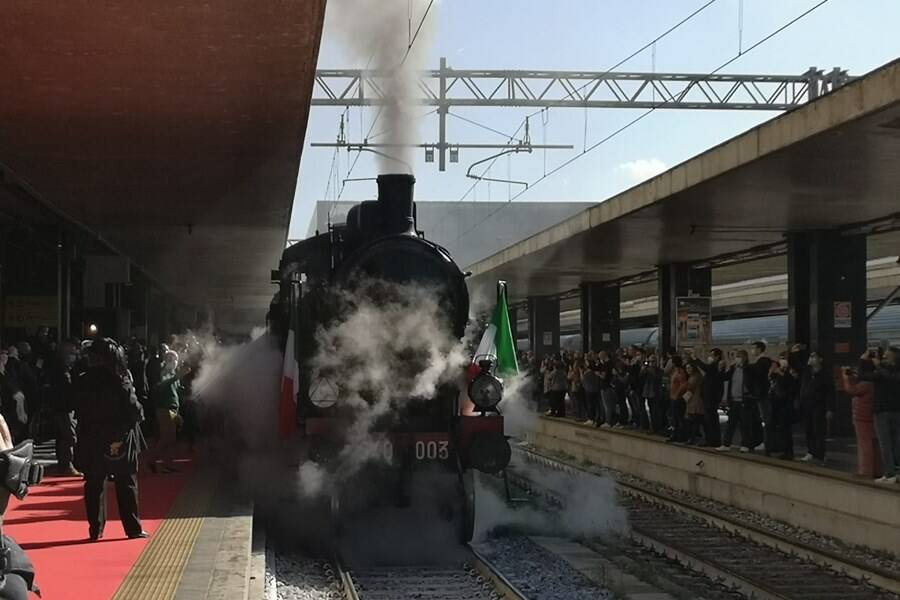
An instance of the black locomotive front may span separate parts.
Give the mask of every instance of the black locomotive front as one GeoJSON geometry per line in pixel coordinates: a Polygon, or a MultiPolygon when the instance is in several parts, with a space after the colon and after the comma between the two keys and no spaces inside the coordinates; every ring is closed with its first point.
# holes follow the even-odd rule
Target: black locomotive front
{"type": "MultiPolygon", "coordinates": [[[[468,322],[469,298],[464,275],[446,250],[416,230],[416,210],[413,198],[414,177],[400,174],[378,176],[378,200],[362,202],[349,210],[346,222],[286,249],[278,273],[279,290],[270,309],[270,327],[287,343],[289,327],[294,329],[295,354],[299,359],[298,430],[308,456],[324,464],[348,441],[345,436],[353,417],[334,397],[340,388],[340,381],[324,381],[309,365],[317,350],[317,331],[345,317],[345,306],[338,297],[364,298],[376,305],[391,299],[378,296],[400,293],[409,286],[426,290],[440,308],[441,319],[449,334],[460,340],[468,322]]],[[[462,504],[464,540],[471,538],[474,516],[470,468],[494,471],[504,468],[508,459],[501,415],[493,410],[470,416],[462,413],[459,381],[439,386],[433,396],[405,404],[373,425],[373,434],[384,436],[385,456],[401,483],[392,482],[389,487],[397,492],[397,504],[408,502],[411,474],[427,463],[429,469],[437,465],[458,478],[458,499],[462,504]],[[499,456],[479,456],[488,449],[499,456]]],[[[419,368],[413,360],[397,368],[419,368]]],[[[372,465],[373,473],[384,467],[372,465]]]]}

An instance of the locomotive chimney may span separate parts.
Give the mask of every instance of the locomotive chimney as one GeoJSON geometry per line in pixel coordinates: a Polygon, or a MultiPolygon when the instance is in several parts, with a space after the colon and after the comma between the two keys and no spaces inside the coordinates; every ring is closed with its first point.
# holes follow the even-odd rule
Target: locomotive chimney
{"type": "Polygon", "coordinates": [[[410,174],[382,174],[377,177],[378,193],[378,200],[381,210],[383,230],[385,234],[397,234],[415,232],[413,191],[415,182],[414,176],[410,174]]]}

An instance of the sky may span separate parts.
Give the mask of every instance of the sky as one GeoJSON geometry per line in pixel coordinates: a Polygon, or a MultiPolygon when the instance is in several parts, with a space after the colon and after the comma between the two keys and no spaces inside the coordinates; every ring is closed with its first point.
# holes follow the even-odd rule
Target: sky
{"type": "MultiPolygon", "coordinates": [[[[709,0],[435,0],[414,47],[425,68],[436,68],[442,55],[452,68],[579,70],[605,71],[703,5],[709,0]]],[[[769,111],[659,110],[522,194],[513,201],[581,201],[597,203],[781,113],[769,111]]],[[[831,0],[786,30],[734,62],[721,73],[800,74],[815,66],[826,71],[837,65],[858,76],[900,57],[900,36],[896,35],[900,6],[898,0],[831,0]]],[[[820,0],[717,0],[680,28],[616,70],[708,73],[811,7],[820,0]]],[[[576,149],[518,154],[497,160],[489,176],[531,182],[638,116],[642,111],[623,109],[572,109],[551,109],[545,119],[536,118],[531,124],[532,143],[573,144],[576,149]]],[[[331,142],[337,134],[342,108],[313,107],[310,113],[289,234],[291,240],[305,236],[316,201],[338,199],[334,178],[345,179],[356,154],[309,147],[310,142],[331,142]]],[[[414,151],[417,201],[506,201],[523,187],[483,182],[472,188],[473,180],[465,177],[469,165],[497,151],[463,149],[457,162],[441,174],[436,163],[424,163],[424,150],[414,151]]],[[[319,68],[361,68],[367,63],[358,46],[353,49],[341,24],[353,2],[400,4],[416,28],[428,0],[329,0],[318,64],[319,68]]],[[[514,132],[531,108],[453,108],[452,112],[504,132],[514,132]]],[[[454,118],[447,119],[449,143],[505,143],[507,139],[454,118]]],[[[350,109],[347,117],[351,140],[359,140],[361,128],[367,131],[377,109],[350,109]]],[[[375,197],[374,181],[345,183],[339,199],[357,201],[375,197]]],[[[364,152],[349,177],[374,177],[379,171],[373,156],[364,152]]],[[[432,115],[410,125],[419,128],[421,142],[437,141],[437,119],[432,115]]],[[[490,220],[505,218],[501,210],[479,227],[463,235],[490,235],[490,220]]],[[[397,34],[408,40],[406,23],[397,34]]]]}

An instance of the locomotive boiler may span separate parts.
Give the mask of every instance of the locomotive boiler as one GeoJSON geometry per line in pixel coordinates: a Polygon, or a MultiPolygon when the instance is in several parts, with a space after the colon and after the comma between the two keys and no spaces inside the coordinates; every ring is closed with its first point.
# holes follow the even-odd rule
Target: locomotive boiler
{"type": "MultiPolygon", "coordinates": [[[[354,441],[348,436],[357,414],[342,402],[340,374],[324,374],[314,366],[322,331],[346,318],[347,304],[339,299],[349,297],[376,305],[393,300],[408,289],[425,290],[437,305],[445,335],[458,341],[463,337],[469,318],[469,296],[464,275],[445,249],[425,237],[416,227],[416,207],[413,197],[414,177],[406,174],[390,174],[377,177],[378,200],[364,201],[349,210],[344,224],[330,225],[328,230],[288,247],[272,280],[280,285],[270,308],[269,327],[285,346],[290,343],[299,365],[296,430],[304,460],[312,460],[327,472],[340,469],[340,457],[354,441]]],[[[402,508],[416,502],[416,482],[438,475],[453,484],[437,499],[439,514],[459,525],[459,537],[465,542],[472,538],[474,526],[473,470],[495,474],[507,466],[511,453],[504,434],[503,419],[497,408],[502,396],[502,386],[491,374],[489,364],[483,364],[474,388],[480,390],[474,408],[462,393],[467,371],[460,366],[459,381],[443,381],[428,397],[405,398],[368,425],[367,435],[379,443],[379,454],[351,478],[343,480],[328,490],[330,513],[337,529],[346,515],[385,501],[402,508]]],[[[399,371],[424,368],[412,355],[408,361],[392,366],[399,371]]],[[[366,368],[356,363],[347,369],[366,368]]]]}

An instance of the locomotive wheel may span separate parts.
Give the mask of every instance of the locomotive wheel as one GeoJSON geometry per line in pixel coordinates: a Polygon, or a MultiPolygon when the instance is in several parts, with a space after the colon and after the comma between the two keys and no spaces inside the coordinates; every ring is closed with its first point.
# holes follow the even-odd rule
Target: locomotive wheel
{"type": "Polygon", "coordinates": [[[462,509],[460,532],[460,541],[465,544],[471,541],[474,535],[475,523],[475,495],[474,476],[472,471],[468,470],[460,474],[459,485],[460,498],[462,509]]]}

